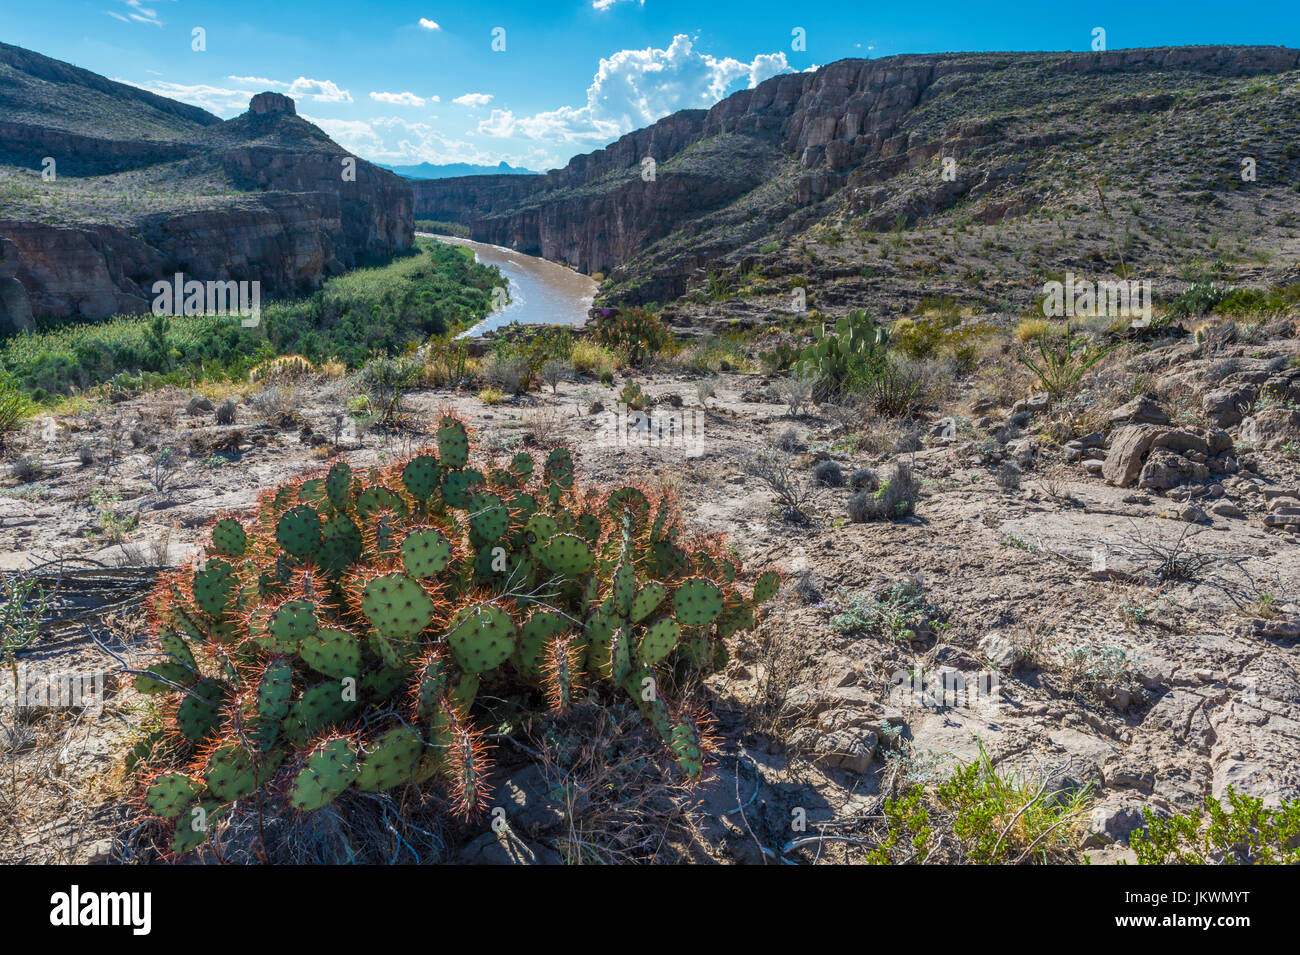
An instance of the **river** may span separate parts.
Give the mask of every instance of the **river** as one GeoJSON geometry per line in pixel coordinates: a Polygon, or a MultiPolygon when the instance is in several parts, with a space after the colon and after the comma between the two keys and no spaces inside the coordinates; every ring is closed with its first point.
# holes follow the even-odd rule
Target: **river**
{"type": "Polygon", "coordinates": [[[522,324],[549,324],[578,326],[586,323],[598,283],[589,277],[558,264],[506,248],[456,237],[418,233],[445,243],[460,245],[473,250],[478,261],[498,268],[508,280],[510,303],[471,328],[463,337],[475,337],[515,322],[522,324]]]}

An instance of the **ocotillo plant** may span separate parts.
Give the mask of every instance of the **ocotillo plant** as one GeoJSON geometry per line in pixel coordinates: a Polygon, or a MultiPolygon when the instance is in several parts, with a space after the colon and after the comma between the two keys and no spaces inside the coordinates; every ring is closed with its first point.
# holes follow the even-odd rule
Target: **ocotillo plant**
{"type": "Polygon", "coordinates": [[[687,542],[674,501],[628,486],[605,492],[577,487],[572,455],[561,447],[539,465],[529,453],[475,468],[470,437],[461,421],[443,416],[434,447],[384,469],[355,470],[340,460],[325,473],[266,492],[251,515],[224,517],[213,524],[202,568],[182,570],[160,583],[151,605],[158,656],[135,681],[139,690],[164,697],[164,723],[127,757],[147,812],[176,824],[171,849],[178,854],[199,847],[231,804],[259,794],[306,813],[327,806],[351,787],[367,792],[442,782],[466,815],[484,806],[490,765],[474,713],[481,686],[529,705],[563,711],[581,692],[599,706],[626,691],[659,733],[685,776],[696,781],[705,773],[707,742],[693,713],[670,700],[673,687],[691,673],[709,673],[725,663],[727,638],[755,625],[757,606],[776,594],[778,574],[762,572],[746,594],[738,565],[716,540],[687,542]]]}

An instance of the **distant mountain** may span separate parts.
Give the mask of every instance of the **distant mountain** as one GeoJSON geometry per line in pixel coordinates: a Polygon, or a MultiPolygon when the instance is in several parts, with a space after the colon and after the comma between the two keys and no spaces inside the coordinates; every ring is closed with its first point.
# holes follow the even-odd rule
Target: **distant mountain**
{"type": "Polygon", "coordinates": [[[495,166],[463,163],[441,164],[422,163],[410,166],[389,166],[382,164],[375,164],[410,179],[438,179],[482,175],[537,175],[535,171],[520,167],[512,167],[503,161],[495,166]]]}

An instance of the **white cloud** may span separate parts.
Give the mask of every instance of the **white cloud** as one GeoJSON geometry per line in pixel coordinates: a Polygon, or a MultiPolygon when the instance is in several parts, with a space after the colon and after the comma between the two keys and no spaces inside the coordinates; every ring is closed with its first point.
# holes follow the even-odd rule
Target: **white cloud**
{"type": "Polygon", "coordinates": [[[547,168],[558,165],[556,157],[538,149],[532,149],[521,155],[504,155],[498,152],[486,152],[468,141],[447,138],[425,123],[409,121],[398,117],[383,117],[370,121],[326,119],[303,115],[304,119],[317,125],[344,148],[369,160],[390,165],[412,165],[424,162],[443,164],[462,162],[484,165],[495,165],[503,160],[513,165],[531,168],[547,168]]]}
{"type": "Polygon", "coordinates": [[[420,18],[418,22],[421,28],[432,31],[438,31],[442,29],[437,22],[427,18],[420,18]]]}
{"type": "Polygon", "coordinates": [[[316,102],[336,102],[349,103],[353,101],[349,91],[341,89],[332,81],[312,79],[300,76],[289,85],[288,94],[296,98],[303,97],[309,97],[316,102]]]}
{"type": "Polygon", "coordinates": [[[266,88],[239,89],[203,84],[188,85],[162,81],[151,81],[147,83],[137,83],[121,78],[114,78],[121,82],[172,99],[191,104],[218,114],[232,115],[246,111],[251,97],[266,88]]]}
{"type": "Polygon", "coordinates": [[[252,76],[243,77],[231,75],[225,78],[240,84],[258,86],[264,89],[278,88],[287,90],[290,84],[270,79],[252,76]]]}
{"type": "MultiPolygon", "coordinates": [[[[599,11],[608,10],[617,4],[621,0],[593,0],[592,7],[599,11]]],[[[640,5],[644,6],[645,0],[638,0],[640,5]]]]}
{"type": "Polygon", "coordinates": [[[569,144],[588,140],[607,140],[651,123],[679,109],[711,107],[745,80],[750,88],[773,76],[791,71],[784,53],[760,54],[747,64],[731,57],[717,58],[694,50],[691,38],[679,33],[667,49],[622,50],[602,59],[587,93],[587,104],[580,107],[566,106],[525,117],[517,117],[509,110],[497,109],[477,127],[481,134],[503,138],[519,136],[532,139],[555,139],[569,144]]]}
{"type": "Polygon", "coordinates": [[[142,0],[118,0],[129,10],[125,15],[112,10],[103,11],[118,20],[129,23],[136,22],[159,27],[163,27],[163,22],[159,17],[157,10],[152,7],[147,7],[142,0]]]}
{"type": "Polygon", "coordinates": [[[425,98],[420,97],[410,92],[404,92],[396,93],[371,91],[369,96],[372,100],[389,104],[416,107],[423,107],[426,102],[425,98]]]}
{"type": "Polygon", "coordinates": [[[469,107],[476,107],[485,105],[493,99],[493,94],[475,93],[468,93],[455,98],[451,101],[457,104],[469,107]]]}

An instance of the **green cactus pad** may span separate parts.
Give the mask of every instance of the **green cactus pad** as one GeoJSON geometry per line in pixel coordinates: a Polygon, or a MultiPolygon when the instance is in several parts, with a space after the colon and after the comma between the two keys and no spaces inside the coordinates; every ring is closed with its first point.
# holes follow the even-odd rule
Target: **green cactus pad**
{"type": "Polygon", "coordinates": [[[646,628],[641,638],[636,659],[644,665],[652,666],[665,660],[676,646],[681,632],[680,626],[673,618],[662,618],[646,628]]]}
{"type": "Polygon", "coordinates": [[[720,588],[713,582],[705,578],[688,578],[680,584],[674,596],[674,607],[676,620],[683,626],[692,627],[706,626],[719,616],[723,608],[724,596],[720,588]]]}
{"type": "Polygon", "coordinates": [[[221,708],[229,694],[228,689],[217,680],[203,679],[192,687],[192,695],[186,695],[177,709],[176,718],[177,728],[186,739],[196,743],[204,742],[217,728],[222,720],[221,708]]]}
{"type": "Polygon", "coordinates": [[[575,469],[571,453],[565,448],[555,448],[550,452],[544,467],[544,475],[547,482],[554,484],[565,490],[571,489],[573,482],[575,469]]]}
{"type": "Polygon", "coordinates": [[[410,533],[401,544],[400,551],[404,569],[409,576],[417,579],[433,577],[447,568],[453,557],[453,549],[449,540],[437,528],[419,528],[410,533]]]}
{"type": "Polygon", "coordinates": [[[308,505],[298,505],[283,513],[276,524],[276,539],[283,551],[298,560],[305,560],[320,548],[322,537],[322,522],[316,509],[308,505]]]}
{"type": "Polygon", "coordinates": [[[524,535],[525,543],[533,557],[540,559],[544,548],[549,541],[559,530],[558,524],[552,516],[538,513],[529,518],[525,526],[524,535]]]}
{"type": "Polygon", "coordinates": [[[357,777],[358,773],[356,745],[348,738],[333,738],[320,743],[308,757],[302,769],[293,782],[288,799],[289,805],[300,811],[315,811],[327,805],[350,786],[357,777]]]}
{"type": "Polygon", "coordinates": [[[145,802],[152,814],[165,819],[176,819],[186,807],[192,803],[203,789],[201,781],[186,773],[178,772],[168,772],[157,776],[145,792],[145,802]]]}
{"type": "Polygon", "coordinates": [[[206,842],[215,826],[228,810],[227,806],[215,800],[199,799],[185,808],[177,819],[170,848],[173,853],[180,855],[193,851],[206,842]]]}
{"type": "Polygon", "coordinates": [[[535,469],[535,461],[531,454],[521,451],[514,456],[509,466],[510,471],[517,477],[521,485],[527,482],[531,477],[535,469]]]}
{"type": "Polygon", "coordinates": [[[213,751],[205,764],[204,779],[210,792],[223,802],[233,802],[250,795],[269,780],[285,757],[283,751],[275,750],[253,756],[240,743],[228,743],[213,751]]]}
{"type": "Polygon", "coordinates": [[[648,513],[650,505],[643,492],[633,487],[623,487],[610,494],[607,500],[607,507],[611,515],[620,521],[625,515],[630,514],[634,522],[641,520],[648,513]]]}
{"type": "Polygon", "coordinates": [[[247,534],[241,524],[235,518],[222,518],[213,527],[211,537],[211,546],[218,554],[233,559],[243,557],[247,546],[247,534]]]}
{"type": "Polygon", "coordinates": [[[413,772],[423,750],[423,745],[418,735],[406,726],[399,726],[388,731],[368,748],[360,763],[355,785],[360,791],[376,792],[392,788],[412,781],[413,772]]]}
{"type": "Polygon", "coordinates": [[[317,564],[324,572],[336,575],[344,571],[361,557],[363,546],[362,535],[355,522],[347,515],[339,514],[327,521],[323,526],[321,546],[317,554],[317,564]]]}
{"type": "Polygon", "coordinates": [[[345,699],[345,686],[340,682],[328,682],[308,688],[294,705],[292,714],[305,734],[312,734],[328,726],[341,724],[350,717],[358,705],[355,699],[345,699]]]}
{"type": "Polygon", "coordinates": [[[407,504],[394,490],[382,485],[374,485],[361,491],[356,500],[356,511],[359,519],[367,523],[385,511],[390,511],[404,518],[408,512],[407,504]]]}
{"type": "Polygon", "coordinates": [[[436,609],[434,603],[417,582],[404,574],[390,573],[373,578],[363,587],[361,610],[378,632],[391,639],[411,639],[431,624],[436,609]]]}
{"type": "Polygon", "coordinates": [[[636,594],[632,601],[628,616],[633,623],[638,623],[650,616],[662,603],[667,594],[667,587],[656,581],[651,581],[644,585],[636,594]]]}
{"type": "Polygon", "coordinates": [[[233,608],[233,596],[236,585],[234,570],[231,564],[219,559],[208,560],[204,569],[195,571],[192,580],[192,590],[195,602],[204,613],[213,618],[220,618],[233,608]]]}
{"type": "Polygon", "coordinates": [[[515,650],[512,656],[512,663],[524,678],[535,682],[541,678],[542,653],[544,646],[548,641],[572,628],[572,624],[559,614],[543,611],[535,611],[521,627],[515,650]]]}
{"type": "Polygon", "coordinates": [[[597,543],[603,531],[603,526],[599,517],[592,513],[583,513],[576,522],[577,533],[588,541],[593,544],[597,543]]]}
{"type": "Polygon", "coordinates": [[[569,577],[576,577],[589,572],[594,562],[594,554],[589,544],[577,536],[565,534],[557,534],[552,537],[542,551],[541,558],[545,566],[554,573],[569,577]]]}
{"type": "Polygon", "coordinates": [[[689,555],[679,547],[670,541],[663,540],[655,542],[652,546],[652,551],[654,575],[662,579],[670,579],[690,572],[692,564],[689,555]]]}
{"type": "Polygon", "coordinates": [[[447,635],[447,642],[458,665],[468,673],[480,674],[495,668],[508,659],[515,648],[516,633],[514,623],[509,614],[500,608],[490,604],[481,604],[461,610],[450,623],[447,635]]]}
{"type": "Polygon", "coordinates": [[[352,469],[345,461],[336,461],[326,476],[325,483],[328,499],[335,510],[341,512],[350,508],[352,504],[352,469]]]}
{"type": "Polygon", "coordinates": [[[467,509],[470,505],[470,498],[472,490],[483,485],[485,477],[479,472],[472,469],[446,471],[442,483],[442,493],[444,502],[449,506],[460,509],[467,509]]]}
{"type": "Polygon", "coordinates": [[[447,694],[457,673],[455,668],[442,648],[435,647],[425,658],[416,674],[413,691],[415,711],[417,715],[426,720],[431,719],[437,714],[444,698],[447,694]]]}
{"type": "Polygon", "coordinates": [[[473,494],[470,500],[470,530],[476,545],[481,546],[492,543],[503,537],[509,528],[510,518],[509,510],[495,493],[488,492],[473,494]]]}
{"type": "Polygon", "coordinates": [[[408,492],[418,501],[423,503],[428,502],[439,489],[441,477],[441,467],[437,459],[431,455],[422,455],[414,458],[404,466],[402,473],[402,481],[408,492]]]}
{"type": "Polygon", "coordinates": [[[780,584],[780,578],[776,571],[767,571],[759,575],[754,585],[753,592],[753,599],[756,604],[766,603],[776,595],[780,584]]]}
{"type": "Polygon", "coordinates": [[[269,617],[265,636],[260,642],[266,647],[274,652],[287,653],[296,652],[302,640],[315,634],[319,629],[317,607],[313,602],[301,599],[291,599],[281,604],[269,617]]]}
{"type": "Polygon", "coordinates": [[[328,496],[324,478],[312,478],[302,483],[298,490],[298,498],[303,503],[318,508],[328,503],[328,496]]]}
{"type": "Polygon", "coordinates": [[[610,642],[608,672],[603,674],[616,684],[621,683],[632,671],[633,662],[632,639],[629,626],[622,626],[615,630],[610,642]]]}
{"type": "Polygon", "coordinates": [[[616,608],[621,615],[626,616],[630,614],[634,598],[636,594],[635,567],[630,563],[621,562],[614,571],[611,587],[611,595],[615,603],[616,608]]]}
{"type": "Polygon", "coordinates": [[[436,433],[439,455],[443,466],[453,469],[464,469],[468,463],[469,449],[469,438],[464,424],[450,417],[443,417],[436,433]]]}
{"type": "Polygon", "coordinates": [[[674,754],[679,767],[688,778],[695,779],[702,777],[704,770],[704,747],[695,726],[689,721],[683,720],[674,724],[667,742],[670,749],[674,754]]]}

